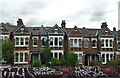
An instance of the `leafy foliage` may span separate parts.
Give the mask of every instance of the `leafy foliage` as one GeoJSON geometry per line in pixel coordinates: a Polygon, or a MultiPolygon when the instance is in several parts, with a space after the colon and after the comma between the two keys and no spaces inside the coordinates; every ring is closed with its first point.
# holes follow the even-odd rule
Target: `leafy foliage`
{"type": "Polygon", "coordinates": [[[31,65],[34,67],[40,67],[41,65],[41,61],[39,60],[34,60],[33,64],[31,65]]]}
{"type": "Polygon", "coordinates": [[[61,64],[61,63],[60,59],[54,58],[51,59],[51,64],[49,65],[54,66],[60,66],[61,64]]]}
{"type": "Polygon", "coordinates": [[[45,46],[42,50],[42,54],[45,60],[45,64],[47,65],[51,59],[51,49],[49,47],[48,40],[46,40],[45,45],[45,46]]]}
{"type": "Polygon", "coordinates": [[[120,65],[120,61],[118,60],[110,60],[105,64],[108,65],[120,65]]]}
{"type": "Polygon", "coordinates": [[[10,40],[9,39],[5,39],[2,44],[2,51],[3,59],[7,60],[6,61],[6,63],[11,64],[13,63],[14,57],[13,50],[14,52],[14,47],[10,40]]]}
{"type": "Polygon", "coordinates": [[[69,52],[67,55],[67,59],[66,60],[68,65],[71,66],[76,66],[77,62],[77,55],[72,52],[69,52]]]}
{"type": "Polygon", "coordinates": [[[96,60],[93,60],[91,63],[92,66],[99,66],[100,64],[101,63],[96,60]]]}

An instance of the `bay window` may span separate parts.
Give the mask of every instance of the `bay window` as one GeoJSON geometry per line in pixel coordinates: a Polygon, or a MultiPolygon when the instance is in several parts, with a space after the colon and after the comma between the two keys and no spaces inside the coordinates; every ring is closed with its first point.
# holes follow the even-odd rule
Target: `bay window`
{"type": "Polygon", "coordinates": [[[29,42],[29,37],[23,36],[21,37],[20,35],[19,37],[15,37],[15,44],[16,48],[18,45],[19,47],[28,46],[29,42]]]}

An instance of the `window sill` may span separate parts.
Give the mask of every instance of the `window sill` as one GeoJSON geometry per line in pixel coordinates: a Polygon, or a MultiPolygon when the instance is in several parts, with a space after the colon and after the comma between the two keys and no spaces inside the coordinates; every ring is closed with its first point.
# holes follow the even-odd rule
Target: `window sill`
{"type": "Polygon", "coordinates": [[[28,45],[15,45],[15,47],[28,47],[28,45]]]}

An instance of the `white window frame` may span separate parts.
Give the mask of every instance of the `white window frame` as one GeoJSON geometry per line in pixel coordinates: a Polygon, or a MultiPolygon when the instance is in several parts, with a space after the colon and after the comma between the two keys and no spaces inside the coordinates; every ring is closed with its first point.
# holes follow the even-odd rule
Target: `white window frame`
{"type": "Polygon", "coordinates": [[[29,43],[29,41],[30,37],[28,36],[16,36],[14,37],[15,43],[15,47],[28,47],[29,43]],[[16,45],[16,38],[19,38],[19,45],[16,45]],[[21,43],[20,38],[23,38],[23,45],[20,45],[20,41],[21,43]],[[25,44],[25,38],[28,38],[28,45],[25,44]]]}
{"type": "Polygon", "coordinates": [[[46,36],[42,36],[41,39],[41,43],[42,47],[46,47],[42,44],[42,39],[44,38],[46,42],[47,38],[46,36]]]}
{"type": "Polygon", "coordinates": [[[84,48],[88,48],[88,44],[89,46],[88,42],[89,42],[89,38],[84,38],[84,48]],[[88,40],[87,43],[87,47],[85,47],[85,40],[88,40]]]}
{"type": "Polygon", "coordinates": [[[70,45],[71,48],[78,47],[82,48],[82,38],[80,37],[69,37],[69,41],[70,45]],[[79,46],[79,39],[81,39],[81,46],[79,46]],[[73,41],[72,42],[73,46],[71,46],[71,41],[70,43],[71,38],[73,41]],[[75,44],[74,45],[75,39],[77,39],[77,43],[75,44]]]}
{"type": "Polygon", "coordinates": [[[61,52],[63,56],[64,52],[64,50],[53,50],[50,52],[54,55],[52,55],[54,59],[55,57],[55,53],[57,53],[57,59],[60,59],[59,55],[61,52]]]}
{"type": "Polygon", "coordinates": [[[101,52],[101,58],[103,53],[105,56],[105,62],[102,62],[102,64],[106,64],[107,63],[107,59],[106,55],[109,54],[109,60],[111,60],[111,59],[110,55],[113,54],[112,61],[114,58],[113,59],[114,55],[114,52],[101,52]]]}
{"type": "Polygon", "coordinates": [[[14,56],[15,54],[16,53],[18,53],[18,62],[15,61],[16,60],[15,56],[14,59],[14,64],[27,64],[28,62],[29,61],[25,62],[25,54],[26,52],[29,57],[29,51],[26,51],[22,50],[24,51],[14,51],[14,56]],[[24,61],[20,62],[20,53],[24,54],[23,55],[23,60],[24,61]]]}
{"type": "Polygon", "coordinates": [[[104,40],[104,46],[101,46],[101,48],[113,48],[113,44],[114,38],[101,38],[101,41],[104,40]],[[106,46],[106,40],[108,40],[108,46],[106,46]],[[112,46],[110,46],[110,40],[112,40],[112,46]]]}
{"type": "Polygon", "coordinates": [[[93,42],[94,39],[96,41],[95,46],[96,47],[91,46],[93,47],[91,48],[97,48],[97,39],[96,38],[92,38],[91,42],[93,42]]]}
{"type": "Polygon", "coordinates": [[[6,39],[9,38],[9,35],[0,35],[3,41],[4,40],[6,39]],[[8,38],[5,38],[6,37],[8,38]]]}
{"type": "Polygon", "coordinates": [[[38,45],[38,40],[40,38],[36,37],[32,37],[33,43],[33,47],[37,47],[38,45]],[[36,38],[37,40],[37,45],[34,45],[34,38],[36,38]]]}
{"type": "Polygon", "coordinates": [[[53,37],[53,45],[50,45],[50,47],[63,47],[63,42],[62,45],[59,45],[59,39],[62,38],[62,43],[64,38],[62,37],[64,36],[49,36],[49,41],[51,37],[52,39],[53,37]],[[58,44],[56,46],[55,43],[55,38],[58,38],[58,44]]]}

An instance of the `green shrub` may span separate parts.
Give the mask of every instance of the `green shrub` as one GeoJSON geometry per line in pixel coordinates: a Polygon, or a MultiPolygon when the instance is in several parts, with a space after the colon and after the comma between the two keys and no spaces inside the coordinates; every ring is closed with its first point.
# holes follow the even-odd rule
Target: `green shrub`
{"type": "Polygon", "coordinates": [[[110,60],[105,64],[108,65],[120,65],[120,61],[118,60],[110,60]]]}
{"type": "Polygon", "coordinates": [[[60,66],[61,65],[61,61],[60,60],[56,58],[52,58],[50,65],[53,66],[60,66]]]}
{"type": "Polygon", "coordinates": [[[61,59],[61,65],[64,66],[68,66],[66,59],[61,59]]]}
{"type": "Polygon", "coordinates": [[[32,65],[34,67],[40,67],[41,65],[41,61],[39,60],[35,60],[32,65]]]}
{"type": "Polygon", "coordinates": [[[92,66],[99,66],[100,64],[101,63],[96,60],[93,60],[91,63],[92,66]]]}
{"type": "Polygon", "coordinates": [[[67,55],[67,60],[66,58],[67,64],[67,65],[72,66],[76,66],[77,62],[77,55],[72,52],[69,52],[67,55]]]}

